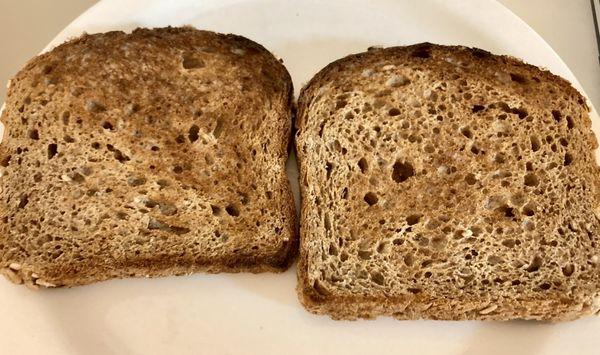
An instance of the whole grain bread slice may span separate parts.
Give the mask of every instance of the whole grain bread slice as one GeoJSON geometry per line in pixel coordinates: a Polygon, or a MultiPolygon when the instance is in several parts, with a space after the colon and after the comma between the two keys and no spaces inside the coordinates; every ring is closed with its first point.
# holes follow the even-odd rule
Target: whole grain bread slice
{"type": "Polygon", "coordinates": [[[0,180],[0,271],[13,281],[31,286],[74,286],[117,277],[174,275],[196,272],[280,271],[288,267],[296,251],[295,214],[285,167],[292,122],[292,82],[286,69],[269,51],[246,38],[186,28],[137,29],[131,33],[115,32],[81,36],[31,60],[11,81],[3,118],[6,129],[0,149],[2,176],[0,180]]]}
{"type": "Polygon", "coordinates": [[[299,160],[302,199],[300,257],[298,271],[300,300],[309,311],[339,319],[372,318],[383,314],[400,319],[510,319],[565,320],[600,311],[599,172],[592,152],[597,146],[585,100],[566,80],[514,58],[494,55],[480,49],[426,44],[377,49],[343,58],[325,67],[302,89],[298,105],[296,148],[299,160]]]}

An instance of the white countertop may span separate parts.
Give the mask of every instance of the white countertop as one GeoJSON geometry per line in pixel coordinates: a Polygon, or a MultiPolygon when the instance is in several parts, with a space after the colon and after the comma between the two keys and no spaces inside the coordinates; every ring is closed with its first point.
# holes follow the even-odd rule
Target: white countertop
{"type": "MultiPolygon", "coordinates": [[[[499,1],[520,17],[542,36],[554,49],[570,68],[581,83],[589,98],[595,106],[600,106],[600,67],[592,18],[590,0],[501,0],[499,1]]],[[[2,51],[0,57],[0,83],[5,83],[26,61],[37,53],[65,26],[87,8],[95,3],[95,0],[56,0],[50,1],[22,0],[18,1],[0,0],[0,47],[2,51]]],[[[0,84],[0,102],[4,100],[5,86],[0,84]]]]}

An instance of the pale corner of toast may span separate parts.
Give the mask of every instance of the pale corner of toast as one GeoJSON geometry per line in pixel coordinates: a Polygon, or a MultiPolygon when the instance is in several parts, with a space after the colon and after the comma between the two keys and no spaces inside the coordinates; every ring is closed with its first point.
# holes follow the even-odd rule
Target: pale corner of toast
{"type": "Polygon", "coordinates": [[[564,79],[510,57],[493,55],[480,49],[422,44],[413,46],[378,49],[342,58],[323,69],[304,87],[299,98],[296,141],[302,197],[298,293],[307,310],[340,319],[370,318],[385,315],[401,319],[476,319],[499,320],[518,319],[565,320],[600,311],[599,192],[599,171],[592,152],[597,148],[585,99],[564,79]]]}
{"type": "Polygon", "coordinates": [[[262,46],[240,36],[219,34],[188,28],[137,29],[131,33],[115,32],[81,36],[31,60],[12,80],[2,118],[6,131],[0,149],[0,271],[12,281],[32,286],[73,286],[116,277],[169,275],[196,272],[281,271],[288,267],[297,250],[294,205],[285,170],[292,119],[292,82],[284,66],[262,46]]]}

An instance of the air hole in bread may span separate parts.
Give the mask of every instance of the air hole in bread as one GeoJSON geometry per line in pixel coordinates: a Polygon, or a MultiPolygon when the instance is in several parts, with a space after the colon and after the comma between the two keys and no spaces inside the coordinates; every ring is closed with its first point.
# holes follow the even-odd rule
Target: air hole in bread
{"type": "Polygon", "coordinates": [[[553,117],[554,118],[556,122],[560,122],[562,117],[562,113],[560,111],[556,110],[552,110],[551,112],[553,117]]]}
{"type": "Polygon", "coordinates": [[[485,109],[485,106],[481,105],[474,105],[472,108],[472,112],[475,113],[479,112],[485,109]]]}
{"type": "Polygon", "coordinates": [[[178,134],[175,140],[177,144],[181,144],[185,143],[185,139],[183,135],[179,134],[179,136],[178,134]]]}
{"type": "Polygon", "coordinates": [[[504,204],[499,207],[495,210],[505,215],[503,216],[507,218],[512,218],[515,216],[514,209],[511,207],[505,204],[504,204]]]}
{"type": "Polygon", "coordinates": [[[11,159],[11,155],[7,155],[0,161],[0,165],[3,167],[8,167],[9,164],[11,159]]]}
{"type": "Polygon", "coordinates": [[[537,176],[533,173],[529,173],[524,176],[524,182],[525,186],[534,187],[538,185],[539,184],[539,180],[537,176]]]}
{"type": "Polygon", "coordinates": [[[43,75],[47,75],[51,73],[54,68],[54,66],[50,64],[45,64],[42,69],[42,73],[43,75]]]}
{"type": "Polygon", "coordinates": [[[130,158],[126,155],[122,153],[119,149],[114,149],[113,155],[114,153],[114,158],[121,163],[125,163],[128,161],[130,161],[130,158]]]}
{"type": "Polygon", "coordinates": [[[526,171],[533,171],[533,163],[531,162],[526,162],[526,171]]]}
{"type": "Polygon", "coordinates": [[[377,204],[377,203],[379,199],[378,197],[375,193],[371,192],[367,192],[364,197],[364,201],[371,206],[377,204]]]}
{"type": "Polygon", "coordinates": [[[74,143],[75,141],[76,140],[69,135],[65,135],[63,138],[63,140],[67,143],[74,143]]]}
{"type": "Polygon", "coordinates": [[[400,183],[404,182],[411,177],[415,175],[414,167],[409,163],[398,160],[393,164],[392,178],[395,182],[400,183]]]}
{"type": "Polygon", "coordinates": [[[93,142],[91,145],[92,148],[95,149],[100,149],[101,146],[100,143],[96,142],[93,142]]]}
{"type": "Polygon", "coordinates": [[[24,193],[20,195],[19,198],[18,208],[21,209],[25,207],[28,204],[29,200],[29,196],[26,194],[24,193]]]}
{"type": "Polygon", "coordinates": [[[563,275],[568,277],[572,275],[574,273],[575,269],[574,265],[572,264],[565,265],[567,266],[562,267],[562,271],[563,275]]]}
{"type": "Polygon", "coordinates": [[[336,101],[335,109],[338,110],[345,107],[347,105],[347,101],[339,99],[339,100],[336,101]]]}
{"type": "Polygon", "coordinates": [[[385,280],[383,275],[379,272],[372,272],[371,275],[371,280],[375,283],[379,285],[384,285],[385,280]]]}
{"type": "Polygon", "coordinates": [[[551,284],[546,282],[539,285],[540,289],[545,290],[549,290],[551,288],[551,284]]]}
{"type": "Polygon", "coordinates": [[[199,134],[199,127],[196,125],[192,125],[188,131],[188,138],[192,143],[196,141],[199,137],[198,132],[199,134]]]}
{"type": "Polygon", "coordinates": [[[527,79],[522,75],[517,73],[510,73],[510,76],[511,80],[520,84],[524,84],[527,83],[527,79]]]}
{"type": "Polygon", "coordinates": [[[183,172],[183,168],[181,166],[177,165],[172,168],[172,169],[174,173],[179,174],[183,172]]]}
{"type": "Polygon", "coordinates": [[[517,114],[520,119],[523,119],[527,117],[528,115],[528,111],[523,108],[514,108],[510,111],[514,114],[517,114]]]}
{"type": "Polygon", "coordinates": [[[358,257],[362,260],[368,260],[371,258],[372,252],[372,251],[362,249],[364,250],[358,250],[358,254],[357,252],[358,257]]]}
{"type": "Polygon", "coordinates": [[[145,199],[144,202],[144,206],[150,209],[151,209],[155,207],[159,204],[157,201],[150,199],[145,199]]]}
{"type": "Polygon", "coordinates": [[[536,272],[539,270],[542,265],[543,261],[541,257],[537,255],[534,257],[531,262],[526,269],[527,272],[536,272]]]}
{"type": "Polygon", "coordinates": [[[326,231],[330,231],[332,228],[330,219],[329,214],[325,213],[324,216],[324,227],[326,231]]]}
{"type": "Polygon", "coordinates": [[[240,212],[237,206],[233,205],[228,205],[225,209],[228,214],[233,217],[238,217],[240,214],[240,212]]]}
{"type": "Polygon", "coordinates": [[[530,139],[532,152],[533,150],[534,152],[539,150],[541,146],[541,143],[538,137],[536,136],[531,136],[530,139]]]}
{"type": "Polygon", "coordinates": [[[367,172],[368,168],[368,164],[366,159],[363,157],[358,161],[358,165],[360,169],[363,174],[367,172]]]}
{"type": "Polygon", "coordinates": [[[222,214],[222,209],[219,207],[215,205],[210,205],[211,209],[213,215],[217,216],[221,216],[222,214]]]}
{"type": "Polygon", "coordinates": [[[523,207],[522,212],[525,216],[530,216],[528,217],[534,216],[535,212],[535,205],[531,203],[528,203],[523,207]]]}
{"type": "Polygon", "coordinates": [[[326,175],[326,179],[328,179],[330,178],[333,167],[332,163],[328,162],[325,165],[326,175]]]}
{"type": "Polygon", "coordinates": [[[417,214],[413,214],[406,217],[406,223],[410,226],[417,224],[420,220],[422,216],[423,215],[417,214]]]}
{"type": "MultiPolygon", "coordinates": [[[[47,150],[47,155],[48,159],[52,159],[58,152],[57,148],[57,144],[53,143],[51,144],[49,144],[47,150]]],[[[9,159],[10,161],[10,156],[9,159]]]]}
{"type": "Polygon", "coordinates": [[[156,181],[156,184],[159,185],[159,188],[162,189],[169,186],[169,182],[167,180],[163,179],[160,179],[156,181]]]}
{"type": "Polygon", "coordinates": [[[384,254],[389,252],[389,242],[384,241],[380,241],[376,249],[377,252],[381,254],[384,254]]]}
{"type": "Polygon", "coordinates": [[[35,140],[39,140],[39,133],[37,129],[30,129],[28,133],[29,138],[35,140]]]}
{"type": "Polygon", "coordinates": [[[183,68],[188,70],[201,68],[205,66],[205,64],[203,60],[195,56],[191,53],[185,53],[182,58],[182,64],[183,68]]]}
{"type": "Polygon", "coordinates": [[[113,125],[109,121],[105,121],[104,123],[103,121],[102,127],[107,130],[111,130],[111,132],[114,128],[113,125]]]}
{"type": "Polygon", "coordinates": [[[568,145],[568,140],[565,138],[560,138],[559,140],[560,144],[564,147],[567,147],[568,145]]]}
{"type": "Polygon", "coordinates": [[[474,185],[477,181],[477,180],[474,174],[470,173],[466,175],[464,179],[467,184],[470,185],[474,185]]]}
{"type": "Polygon", "coordinates": [[[566,153],[564,157],[564,166],[568,166],[572,164],[573,160],[573,158],[572,154],[568,153],[566,153]]]}
{"type": "Polygon", "coordinates": [[[346,186],[342,191],[341,195],[339,196],[343,199],[347,199],[348,195],[348,189],[346,186]]]}
{"type": "Polygon", "coordinates": [[[334,245],[336,244],[331,244],[329,245],[328,254],[332,256],[337,256],[338,254],[338,248],[334,245]]]}
{"type": "Polygon", "coordinates": [[[471,131],[469,127],[467,126],[460,128],[460,130],[461,134],[467,138],[471,139],[473,136],[471,131]]]}
{"type": "Polygon", "coordinates": [[[412,52],[411,56],[414,57],[425,59],[427,59],[431,57],[430,52],[428,48],[419,48],[412,52]]]}
{"type": "Polygon", "coordinates": [[[480,151],[478,147],[474,144],[472,144],[470,150],[472,153],[476,155],[480,153],[480,151]]]}
{"type": "Polygon", "coordinates": [[[395,108],[391,108],[388,112],[388,115],[391,116],[397,116],[401,114],[399,113],[401,113],[399,109],[395,108]]]}

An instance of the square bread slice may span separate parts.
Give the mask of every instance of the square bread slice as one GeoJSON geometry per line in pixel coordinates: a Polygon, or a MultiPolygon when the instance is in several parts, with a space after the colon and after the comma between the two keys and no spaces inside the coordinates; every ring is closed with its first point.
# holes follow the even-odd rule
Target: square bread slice
{"type": "Polygon", "coordinates": [[[195,272],[279,271],[288,267],[297,247],[293,198],[285,172],[292,121],[292,80],[283,65],[265,48],[245,38],[186,28],[138,29],[128,34],[121,32],[84,35],[30,61],[11,82],[2,120],[6,127],[0,150],[0,270],[12,281],[32,286],[74,286],[117,277],[185,274],[195,272]]]}
{"type": "Polygon", "coordinates": [[[585,100],[566,80],[513,58],[470,48],[423,44],[411,46],[377,49],[340,59],[320,71],[302,91],[299,101],[296,148],[299,159],[302,200],[298,296],[308,310],[338,319],[372,318],[383,314],[400,319],[510,319],[567,320],[600,310],[599,231],[599,171],[592,152],[597,146],[585,100]]]}

